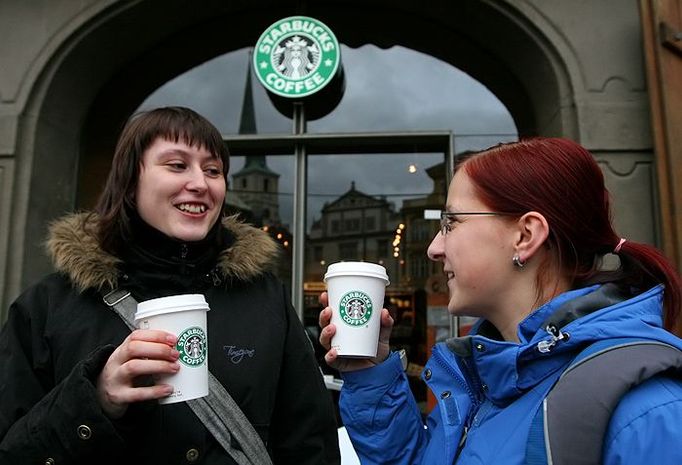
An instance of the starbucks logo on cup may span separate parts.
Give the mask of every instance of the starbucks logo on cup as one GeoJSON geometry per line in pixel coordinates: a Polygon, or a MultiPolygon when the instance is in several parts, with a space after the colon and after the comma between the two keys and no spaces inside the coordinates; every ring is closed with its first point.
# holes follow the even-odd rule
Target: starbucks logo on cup
{"type": "Polygon", "coordinates": [[[180,352],[179,361],[185,365],[191,367],[197,367],[202,365],[206,361],[207,351],[207,339],[205,333],[201,327],[190,327],[182,332],[179,336],[176,345],[176,349],[180,352]]]}
{"type": "Polygon", "coordinates": [[[371,317],[373,309],[372,302],[369,296],[365,293],[361,291],[352,291],[345,294],[340,300],[339,306],[341,319],[347,324],[353,326],[359,326],[367,324],[371,317]]]}
{"type": "Polygon", "coordinates": [[[313,18],[302,16],[295,16],[282,19],[271,25],[261,36],[256,44],[253,56],[253,65],[258,78],[268,91],[283,97],[298,98],[312,95],[327,85],[336,74],[340,60],[340,47],[335,35],[325,24],[313,18]]]}

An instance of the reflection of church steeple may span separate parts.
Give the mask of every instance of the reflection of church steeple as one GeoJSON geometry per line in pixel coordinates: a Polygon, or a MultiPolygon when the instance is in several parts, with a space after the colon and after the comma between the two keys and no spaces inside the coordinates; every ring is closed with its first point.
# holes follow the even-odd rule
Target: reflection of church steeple
{"type": "MultiPolygon", "coordinates": [[[[240,171],[232,175],[233,181],[233,189],[245,203],[249,205],[253,213],[255,222],[262,224],[275,224],[279,222],[278,185],[279,175],[268,168],[265,155],[250,155],[245,157],[245,165],[240,171]]],[[[251,68],[247,64],[247,73],[239,130],[239,134],[256,134],[257,132],[251,80],[251,68]]],[[[251,63],[250,53],[247,63],[251,63]]]]}
{"type": "MultiPolygon", "coordinates": [[[[239,134],[255,134],[257,133],[253,100],[252,91],[250,66],[247,65],[247,73],[241,115],[239,130],[239,134]]],[[[249,53],[249,64],[251,60],[251,53],[249,53]]]]}

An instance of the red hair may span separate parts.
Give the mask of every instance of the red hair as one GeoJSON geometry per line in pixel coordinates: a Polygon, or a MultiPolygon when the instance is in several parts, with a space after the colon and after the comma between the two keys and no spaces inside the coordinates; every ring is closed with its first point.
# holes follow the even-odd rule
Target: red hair
{"type": "Polygon", "coordinates": [[[671,263],[653,246],[628,240],[623,243],[618,253],[622,265],[615,272],[601,269],[602,256],[613,252],[621,238],[612,227],[609,194],[605,186],[602,172],[590,152],[575,142],[559,138],[533,138],[516,142],[497,145],[467,158],[457,168],[464,169],[476,188],[480,198],[491,210],[522,214],[535,210],[545,217],[549,225],[548,247],[556,250],[560,267],[566,272],[574,287],[600,282],[619,282],[642,291],[659,284],[664,284],[664,324],[666,329],[672,330],[680,313],[680,278],[671,263]]]}

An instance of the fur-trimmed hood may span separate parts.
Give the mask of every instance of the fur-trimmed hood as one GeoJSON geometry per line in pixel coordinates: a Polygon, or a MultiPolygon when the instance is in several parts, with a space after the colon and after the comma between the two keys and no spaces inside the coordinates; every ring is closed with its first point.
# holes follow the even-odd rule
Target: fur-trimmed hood
{"type": "MultiPolygon", "coordinates": [[[[97,215],[85,213],[75,213],[58,219],[50,225],[46,246],[47,252],[56,270],[67,275],[80,291],[92,288],[99,290],[118,287],[119,268],[120,259],[103,250],[100,246],[95,235],[97,215]]],[[[218,259],[218,266],[225,278],[245,281],[249,281],[274,267],[279,251],[277,244],[264,231],[239,221],[235,215],[223,219],[223,225],[235,238],[234,242],[226,249],[222,251],[218,259]]]]}

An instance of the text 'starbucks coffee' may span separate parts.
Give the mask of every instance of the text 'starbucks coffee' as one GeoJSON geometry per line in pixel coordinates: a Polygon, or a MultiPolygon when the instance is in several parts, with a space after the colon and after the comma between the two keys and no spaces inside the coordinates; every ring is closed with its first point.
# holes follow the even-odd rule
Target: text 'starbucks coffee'
{"type": "Polygon", "coordinates": [[[258,78],[268,91],[281,96],[299,98],[312,95],[328,85],[336,73],[340,62],[340,46],[333,32],[322,22],[311,17],[295,16],[282,19],[271,25],[261,36],[256,44],[252,62],[258,78]]]}
{"type": "Polygon", "coordinates": [[[305,16],[291,16],[279,20],[270,25],[261,35],[255,45],[252,58],[252,65],[255,75],[266,90],[270,99],[278,111],[289,118],[293,118],[294,107],[305,108],[305,118],[309,121],[325,116],[337,106],[343,95],[345,88],[345,77],[341,60],[341,48],[339,42],[331,29],[320,20],[305,16]]]}
{"type": "Polygon", "coordinates": [[[340,262],[329,266],[324,279],[327,284],[329,303],[332,310],[332,317],[331,322],[336,326],[336,331],[331,343],[340,357],[369,358],[376,356],[380,326],[380,317],[384,300],[385,288],[390,283],[384,267],[376,264],[364,262],[340,262]]]}
{"type": "Polygon", "coordinates": [[[179,353],[180,370],[176,374],[158,377],[158,383],[172,385],[175,391],[169,396],[158,401],[162,404],[168,404],[198,398],[208,395],[208,355],[206,313],[210,308],[202,294],[184,294],[149,300],[138,304],[135,320],[137,327],[141,329],[154,329],[166,331],[177,336],[176,348],[179,353]]]}

